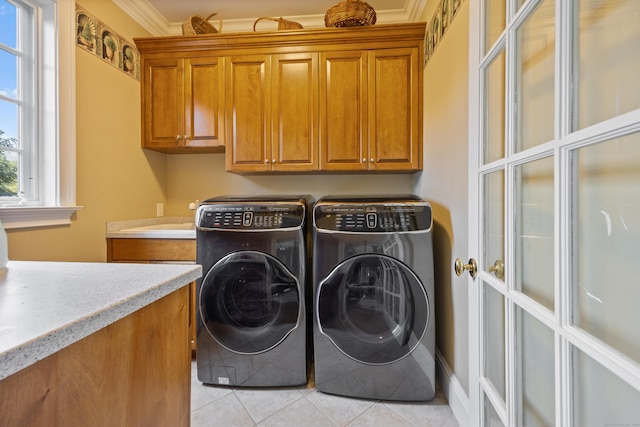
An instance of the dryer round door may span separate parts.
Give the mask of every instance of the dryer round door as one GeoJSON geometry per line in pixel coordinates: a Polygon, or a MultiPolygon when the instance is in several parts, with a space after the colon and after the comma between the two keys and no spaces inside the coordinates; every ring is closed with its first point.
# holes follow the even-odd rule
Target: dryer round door
{"type": "Polygon", "coordinates": [[[347,356],[359,362],[370,364],[383,364],[395,362],[411,353],[419,344],[427,329],[429,320],[429,300],[424,288],[417,276],[407,265],[389,256],[378,254],[366,254],[352,257],[337,265],[325,279],[318,285],[316,296],[316,320],[320,332],[330,339],[333,344],[347,356]]]}
{"type": "Polygon", "coordinates": [[[230,351],[242,354],[256,354],[270,350],[284,340],[299,324],[301,309],[299,281],[281,261],[265,253],[254,251],[239,251],[226,256],[213,265],[202,281],[199,298],[199,312],[205,328],[214,340],[230,351]]]}

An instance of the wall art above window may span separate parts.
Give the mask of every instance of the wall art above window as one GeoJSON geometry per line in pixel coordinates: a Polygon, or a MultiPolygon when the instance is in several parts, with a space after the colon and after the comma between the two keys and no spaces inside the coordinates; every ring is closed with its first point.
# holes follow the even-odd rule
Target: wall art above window
{"type": "Polygon", "coordinates": [[[121,36],[96,18],[76,3],[76,45],[93,54],[129,75],[137,80],[140,80],[139,53],[134,44],[121,36]]]}

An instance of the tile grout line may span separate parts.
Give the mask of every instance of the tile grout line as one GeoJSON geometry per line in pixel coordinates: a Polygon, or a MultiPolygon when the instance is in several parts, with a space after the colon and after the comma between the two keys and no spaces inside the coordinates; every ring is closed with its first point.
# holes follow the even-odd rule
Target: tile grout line
{"type": "Polygon", "coordinates": [[[244,404],[241,398],[237,395],[236,394],[237,389],[236,388],[232,388],[232,393],[233,395],[238,401],[244,410],[251,419],[253,422],[253,427],[257,426],[259,424],[258,423],[255,419],[251,413],[244,404]]]}
{"type": "Polygon", "coordinates": [[[315,390],[313,392],[303,396],[306,401],[312,406],[318,410],[326,419],[336,427],[344,427],[347,425],[343,426],[339,425],[330,418],[322,409],[313,403],[313,401],[309,400],[307,397],[311,395],[311,394],[315,392],[316,393],[319,391],[315,390]]]}

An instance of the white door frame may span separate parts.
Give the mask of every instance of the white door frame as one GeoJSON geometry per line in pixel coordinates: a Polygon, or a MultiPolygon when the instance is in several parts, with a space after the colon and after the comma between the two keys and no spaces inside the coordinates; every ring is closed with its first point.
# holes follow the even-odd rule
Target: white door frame
{"type": "MultiPolygon", "coordinates": [[[[480,60],[481,43],[480,38],[480,24],[479,20],[481,1],[469,1],[469,108],[468,117],[469,123],[468,146],[468,240],[468,253],[472,256],[477,253],[478,243],[478,230],[480,229],[479,194],[478,176],[476,171],[479,161],[480,99],[479,100],[480,86],[478,67],[480,60]]],[[[477,280],[468,275],[469,315],[469,406],[469,420],[470,426],[478,426],[480,421],[480,382],[480,326],[478,321],[479,317],[479,288],[476,284],[477,280]]]]}
{"type": "MultiPolygon", "coordinates": [[[[570,372],[573,366],[571,351],[574,346],[635,389],[640,391],[640,365],[604,345],[571,323],[571,309],[569,285],[574,279],[570,270],[571,256],[572,207],[570,197],[573,191],[571,184],[571,153],[579,147],[633,133],[640,132],[640,108],[580,130],[571,132],[569,113],[572,109],[569,91],[573,83],[570,76],[571,52],[565,48],[575,35],[568,34],[571,6],[563,0],[557,0],[556,9],[562,22],[558,22],[556,44],[556,115],[565,114],[555,122],[555,143],[540,150],[552,150],[555,164],[555,305],[555,312],[551,314],[538,313],[536,317],[548,319],[544,323],[552,329],[555,335],[555,385],[556,425],[573,425],[571,388],[573,380],[570,372]]],[[[482,91],[479,68],[482,52],[482,0],[469,2],[469,78],[468,189],[468,254],[474,258],[481,258],[481,183],[479,179],[481,164],[480,142],[482,128],[482,108],[480,96],[482,91]]],[[[469,291],[469,426],[481,425],[482,408],[481,369],[483,359],[481,306],[482,300],[480,281],[484,278],[491,280],[480,267],[476,279],[467,274],[469,291]]],[[[507,406],[514,406],[513,392],[507,384],[507,406]]],[[[512,345],[510,326],[506,324],[506,346],[512,345]]],[[[506,361],[507,379],[515,368],[507,357],[506,361]]],[[[505,253],[508,260],[513,249],[507,238],[505,253]]],[[[507,208],[506,227],[510,224],[510,208],[507,208]]],[[[506,88],[507,98],[513,95],[513,88],[506,88]]],[[[513,104],[508,100],[505,105],[507,110],[513,104]]],[[[505,416],[508,423],[515,421],[505,416]]],[[[509,178],[507,165],[505,179],[509,178]]],[[[507,62],[507,75],[511,65],[507,62]]],[[[507,317],[511,316],[506,305],[507,317]]],[[[511,184],[507,181],[507,193],[511,184]]],[[[507,349],[507,355],[513,350],[507,349]]]]}

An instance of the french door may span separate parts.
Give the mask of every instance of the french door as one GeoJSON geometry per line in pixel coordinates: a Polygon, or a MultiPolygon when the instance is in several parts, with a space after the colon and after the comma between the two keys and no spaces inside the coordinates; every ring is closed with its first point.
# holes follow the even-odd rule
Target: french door
{"type": "Polygon", "coordinates": [[[470,277],[470,420],[474,426],[577,426],[640,425],[640,279],[636,268],[640,258],[640,0],[474,0],[470,2],[470,150],[469,159],[470,253],[476,258],[457,264],[459,274],[468,269],[475,277],[470,277]]]}

